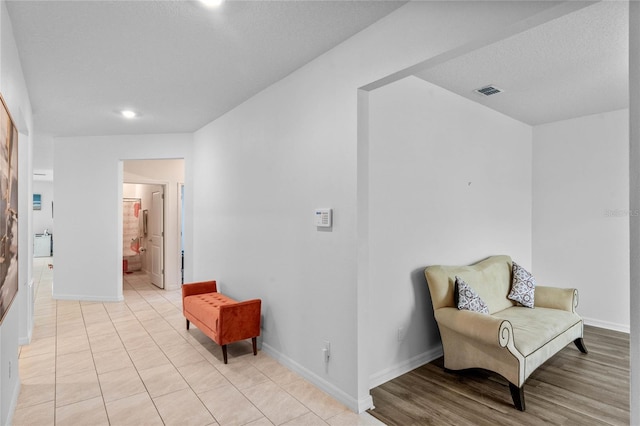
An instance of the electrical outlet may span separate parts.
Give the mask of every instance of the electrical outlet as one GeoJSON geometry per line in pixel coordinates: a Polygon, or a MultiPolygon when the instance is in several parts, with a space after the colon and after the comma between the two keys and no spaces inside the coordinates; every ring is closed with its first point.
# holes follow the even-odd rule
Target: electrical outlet
{"type": "Polygon", "coordinates": [[[328,363],[331,355],[331,346],[329,341],[328,340],[324,342],[324,347],[322,350],[325,364],[326,363],[328,363]]]}
{"type": "Polygon", "coordinates": [[[404,340],[405,336],[405,328],[403,327],[399,327],[398,329],[397,336],[398,342],[400,342],[404,340]]]}

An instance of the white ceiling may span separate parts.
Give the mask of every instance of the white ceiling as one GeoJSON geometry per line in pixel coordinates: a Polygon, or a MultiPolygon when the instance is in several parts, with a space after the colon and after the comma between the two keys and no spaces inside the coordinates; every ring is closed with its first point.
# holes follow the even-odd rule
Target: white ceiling
{"type": "MultiPolygon", "coordinates": [[[[221,9],[208,10],[194,0],[170,1],[60,1],[54,0],[36,1],[8,0],[7,4],[33,108],[36,138],[34,169],[51,169],[52,149],[49,136],[67,136],[193,132],[399,7],[406,2],[393,0],[327,1],[320,0],[250,1],[228,0],[221,9]],[[125,107],[141,112],[141,117],[127,122],[116,113],[125,107]]],[[[628,6],[626,2],[607,1],[590,6],[527,31],[420,72],[417,76],[532,125],[628,107],[628,6]],[[489,98],[481,98],[472,90],[486,84],[495,84],[506,92],[489,98]]]]}
{"type": "Polygon", "coordinates": [[[620,1],[606,1],[589,6],[493,44],[417,73],[416,76],[531,125],[535,125],[628,107],[628,3],[620,1]],[[486,85],[495,85],[505,92],[488,97],[479,96],[474,90],[486,85]]]}
{"type": "Polygon", "coordinates": [[[228,1],[220,9],[207,9],[196,1],[10,1],[7,5],[31,100],[37,134],[64,136],[193,132],[402,5],[404,1],[228,1]],[[125,107],[141,112],[140,118],[126,122],[116,112],[125,107]]]}

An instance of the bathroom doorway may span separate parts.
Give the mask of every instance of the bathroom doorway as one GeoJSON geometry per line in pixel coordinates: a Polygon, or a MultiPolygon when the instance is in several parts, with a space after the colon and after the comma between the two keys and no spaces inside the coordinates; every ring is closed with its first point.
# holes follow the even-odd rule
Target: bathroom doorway
{"type": "Polygon", "coordinates": [[[184,180],[184,159],[171,159],[167,160],[123,160],[123,198],[140,198],[140,254],[140,270],[128,272],[145,274],[151,283],[160,288],[172,290],[179,288],[182,283],[182,225],[183,217],[181,209],[181,184],[184,180]]]}

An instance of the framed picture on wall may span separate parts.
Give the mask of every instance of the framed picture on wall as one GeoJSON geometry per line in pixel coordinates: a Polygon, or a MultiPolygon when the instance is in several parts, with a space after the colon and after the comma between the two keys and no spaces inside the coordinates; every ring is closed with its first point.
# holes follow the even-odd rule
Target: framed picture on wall
{"type": "Polygon", "coordinates": [[[33,210],[41,210],[42,203],[41,194],[33,194],[33,210]]]}
{"type": "Polygon", "coordinates": [[[0,95],[1,104],[0,111],[0,185],[3,189],[0,193],[0,249],[0,323],[3,321],[18,291],[18,133],[4,100],[0,95]]]}

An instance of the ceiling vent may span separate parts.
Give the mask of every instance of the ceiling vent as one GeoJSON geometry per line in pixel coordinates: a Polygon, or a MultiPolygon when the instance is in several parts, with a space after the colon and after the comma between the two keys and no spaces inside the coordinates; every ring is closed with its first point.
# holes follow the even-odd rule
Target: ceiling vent
{"type": "Polygon", "coordinates": [[[484,96],[489,96],[504,92],[503,91],[503,90],[492,85],[488,85],[473,91],[477,93],[484,96]]]}

